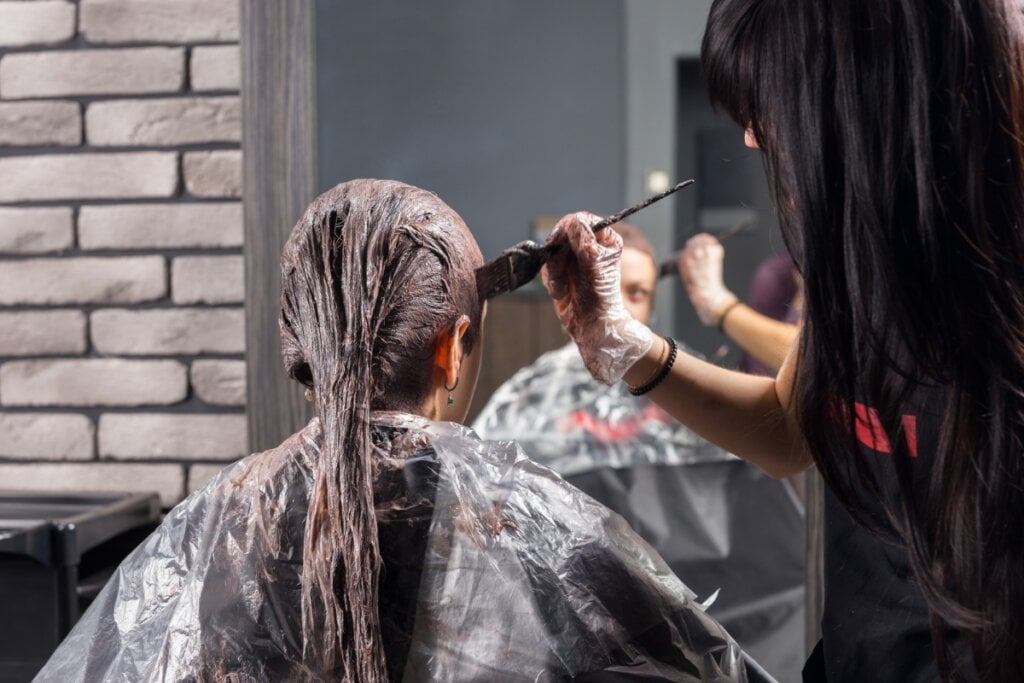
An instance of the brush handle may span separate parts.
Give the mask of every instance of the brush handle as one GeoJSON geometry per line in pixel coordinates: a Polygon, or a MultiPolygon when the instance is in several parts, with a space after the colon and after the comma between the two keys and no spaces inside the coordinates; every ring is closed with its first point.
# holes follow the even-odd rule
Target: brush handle
{"type": "Polygon", "coordinates": [[[669,189],[646,199],[641,202],[608,217],[603,219],[593,226],[592,229],[595,233],[616,223],[662,199],[694,183],[695,179],[689,179],[681,182],[669,189]]]}

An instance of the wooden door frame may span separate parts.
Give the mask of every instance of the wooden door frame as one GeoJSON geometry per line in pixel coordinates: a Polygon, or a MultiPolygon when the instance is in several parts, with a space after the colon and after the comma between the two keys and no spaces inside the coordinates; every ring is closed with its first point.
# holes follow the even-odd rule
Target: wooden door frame
{"type": "Polygon", "coordinates": [[[305,424],[310,412],[298,386],[286,376],[281,358],[278,324],[281,250],[290,230],[316,193],[315,94],[315,3],[306,1],[240,0],[244,242],[246,333],[247,422],[250,453],[274,447],[305,424]]]}

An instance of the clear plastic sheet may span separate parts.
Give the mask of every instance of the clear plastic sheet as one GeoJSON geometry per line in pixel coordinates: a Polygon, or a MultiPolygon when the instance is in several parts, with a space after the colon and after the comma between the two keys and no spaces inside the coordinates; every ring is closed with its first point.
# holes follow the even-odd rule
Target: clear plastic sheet
{"type": "Polygon", "coordinates": [[[593,381],[573,343],[543,356],[499,387],[472,426],[483,438],[516,440],[531,459],[558,472],[570,482],[622,516],[660,554],[679,577],[705,601],[720,591],[708,610],[755,660],[779,680],[799,680],[804,658],[804,521],[802,507],[787,483],[773,480],[755,467],[716,447],[675,421],[653,403],[630,395],[623,385],[607,387],[593,381]]]}
{"type": "MultiPolygon", "coordinates": [[[[513,443],[480,441],[468,428],[401,414],[374,414],[375,492],[383,565],[379,604],[389,672],[392,681],[769,681],[659,558],[619,517],[531,460],[513,443]]],[[[276,449],[238,461],[170,512],[159,529],[126,559],[104,590],[35,680],[39,681],[266,681],[323,680],[302,665],[299,608],[302,544],[308,496],[318,451],[319,427],[317,420],[276,449]]]]}

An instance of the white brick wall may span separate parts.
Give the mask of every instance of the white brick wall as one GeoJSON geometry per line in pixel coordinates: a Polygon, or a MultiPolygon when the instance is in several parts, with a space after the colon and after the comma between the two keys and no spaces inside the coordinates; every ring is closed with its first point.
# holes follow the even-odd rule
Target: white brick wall
{"type": "Polygon", "coordinates": [[[94,303],[101,304],[146,302],[162,298],[166,293],[165,260],[160,256],[89,258],[53,258],[10,261],[0,261],[0,305],[31,304],[79,304],[94,303]]]}
{"type": "Polygon", "coordinates": [[[187,393],[187,377],[185,364],[172,360],[160,360],[152,361],[90,358],[90,359],[37,360],[8,362],[0,366],[0,403],[4,406],[127,406],[173,404],[183,400],[187,393]]]}
{"type": "Polygon", "coordinates": [[[9,47],[29,45],[58,43],[70,39],[75,34],[75,6],[70,2],[51,0],[38,0],[34,2],[12,1],[0,1],[0,46],[9,47]]]}
{"type": "Polygon", "coordinates": [[[76,414],[35,413],[0,413],[0,457],[29,460],[37,459],[50,460],[91,460],[94,456],[95,427],[87,416],[76,414]]]}
{"type": "Polygon", "coordinates": [[[188,193],[197,197],[241,197],[242,179],[241,153],[236,151],[201,151],[185,153],[183,160],[184,181],[188,193]]]}
{"type": "Polygon", "coordinates": [[[164,42],[237,41],[239,37],[239,3],[235,0],[177,0],[173,3],[166,0],[81,0],[81,32],[92,42],[164,42]]]}
{"type": "Polygon", "coordinates": [[[23,491],[79,491],[100,492],[151,491],[159,493],[163,507],[171,507],[183,497],[183,467],[177,464],[103,463],[44,463],[24,464],[0,463],[0,477],[5,489],[23,491]]]}
{"type": "Polygon", "coordinates": [[[240,52],[238,46],[212,46],[208,47],[197,47],[191,52],[190,71],[190,76],[192,87],[196,91],[217,90],[238,90],[240,82],[240,52]]]}
{"type": "Polygon", "coordinates": [[[236,460],[246,454],[246,427],[244,415],[118,414],[105,414],[99,420],[99,444],[101,458],[134,459],[155,458],[236,460]]]}
{"type": "Polygon", "coordinates": [[[82,354],[87,350],[86,333],[86,315],[81,310],[53,310],[49,311],[32,311],[0,312],[0,356],[29,356],[70,354],[75,355],[82,354]]]}
{"type": "Polygon", "coordinates": [[[240,247],[243,241],[242,207],[240,203],[202,203],[107,205],[82,207],[79,217],[79,240],[83,249],[135,249],[240,247]]]}
{"type": "Polygon", "coordinates": [[[94,103],[86,111],[86,136],[89,143],[98,146],[168,146],[215,142],[239,142],[241,135],[239,97],[189,97],[187,98],[128,100],[94,103]]]}
{"type": "Polygon", "coordinates": [[[107,95],[175,92],[180,90],[184,81],[184,50],[180,48],[151,47],[147,48],[77,50],[9,54],[0,59],[0,97],[6,99],[82,95],[107,95]]]}
{"type": "Polygon", "coordinates": [[[81,143],[82,133],[82,123],[79,105],[75,102],[59,101],[2,102],[0,105],[0,145],[67,145],[74,146],[81,143]]]}
{"type": "Polygon", "coordinates": [[[103,491],[157,491],[167,507],[246,451],[243,242],[241,198],[239,0],[0,0],[0,488],[103,491]]]}
{"type": "Polygon", "coordinates": [[[45,208],[10,208],[0,207],[0,253],[35,253],[57,251],[70,248],[74,242],[73,225],[73,211],[68,207],[45,208]]]}
{"type": "Polygon", "coordinates": [[[54,200],[171,197],[178,188],[177,154],[170,152],[130,152],[132,153],[16,156],[0,158],[0,202],[14,202],[38,200],[54,200]]]}
{"type": "Polygon", "coordinates": [[[217,354],[238,353],[244,352],[244,317],[242,308],[170,308],[153,310],[132,310],[128,309],[100,310],[91,315],[92,343],[102,354],[121,355],[217,354]]]}
{"type": "Polygon", "coordinates": [[[175,258],[172,265],[172,300],[178,304],[195,304],[200,303],[213,304],[242,303],[244,299],[244,283],[243,260],[241,256],[192,256],[175,258]]]}
{"type": "Polygon", "coordinates": [[[198,360],[192,363],[190,376],[192,385],[201,399],[207,403],[218,405],[244,405],[246,392],[246,370],[244,361],[224,360],[198,360]]]}

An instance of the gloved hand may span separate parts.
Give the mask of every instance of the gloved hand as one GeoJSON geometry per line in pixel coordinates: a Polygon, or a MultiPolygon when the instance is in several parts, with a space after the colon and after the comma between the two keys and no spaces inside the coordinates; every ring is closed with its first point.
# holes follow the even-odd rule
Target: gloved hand
{"type": "Polygon", "coordinates": [[[621,379],[625,372],[651,348],[655,337],[650,329],[633,318],[623,305],[620,283],[621,278],[620,265],[623,239],[610,227],[595,234],[590,227],[601,219],[585,211],[563,217],[548,238],[547,244],[564,244],[563,248],[553,255],[543,269],[543,275],[549,291],[555,301],[556,314],[578,346],[586,367],[594,378],[602,383],[611,384],[621,379]]]}
{"type": "Polygon", "coordinates": [[[739,299],[725,287],[722,274],[723,270],[724,249],[719,241],[710,234],[702,233],[690,238],[678,258],[680,276],[689,297],[702,323],[707,326],[718,325],[723,311],[739,299]]]}

